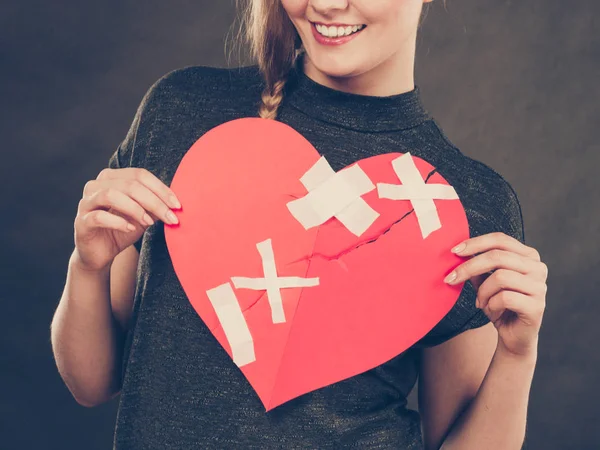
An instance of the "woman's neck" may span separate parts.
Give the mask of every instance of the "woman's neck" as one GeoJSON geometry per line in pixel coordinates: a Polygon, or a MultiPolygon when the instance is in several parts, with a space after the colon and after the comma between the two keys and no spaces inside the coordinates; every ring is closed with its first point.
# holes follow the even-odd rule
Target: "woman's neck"
{"type": "Polygon", "coordinates": [[[332,77],[318,69],[312,62],[305,52],[301,62],[305,74],[314,81],[330,88],[346,92],[364,95],[379,96],[387,96],[399,94],[413,90],[415,86],[414,78],[415,45],[413,41],[412,47],[408,45],[378,65],[367,71],[359,74],[342,77],[332,77]]]}

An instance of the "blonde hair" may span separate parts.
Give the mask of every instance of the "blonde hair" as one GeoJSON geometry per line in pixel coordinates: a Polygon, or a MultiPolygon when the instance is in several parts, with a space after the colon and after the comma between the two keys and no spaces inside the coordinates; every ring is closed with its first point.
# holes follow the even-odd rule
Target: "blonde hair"
{"type": "Polygon", "coordinates": [[[277,111],[283,99],[283,90],[291,69],[295,66],[298,57],[301,52],[302,41],[283,7],[280,0],[237,0],[238,5],[242,1],[242,26],[246,40],[250,45],[251,53],[256,61],[265,81],[265,87],[262,93],[259,108],[259,116],[263,118],[276,119],[277,111]]]}
{"type": "MultiPolygon", "coordinates": [[[[303,51],[301,39],[282,5],[280,0],[236,0],[236,4],[241,14],[241,31],[250,47],[252,57],[256,60],[265,82],[265,87],[262,93],[259,108],[259,116],[268,119],[276,119],[277,111],[283,99],[284,87],[290,72],[295,66],[299,56],[303,51]]],[[[428,8],[424,8],[425,16],[428,8]]],[[[444,6],[447,0],[443,0],[444,6]]]]}

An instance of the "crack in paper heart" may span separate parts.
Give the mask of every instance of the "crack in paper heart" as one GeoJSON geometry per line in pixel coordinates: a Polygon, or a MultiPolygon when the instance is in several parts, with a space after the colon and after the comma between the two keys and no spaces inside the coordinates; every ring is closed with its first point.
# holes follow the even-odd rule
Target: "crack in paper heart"
{"type": "MultiPolygon", "coordinates": [[[[290,262],[291,263],[296,263],[302,261],[309,260],[314,257],[319,257],[329,261],[337,261],[342,257],[359,248],[367,244],[371,244],[376,242],[380,238],[387,233],[397,224],[403,220],[409,215],[415,211],[412,209],[403,216],[377,235],[377,236],[367,241],[361,242],[353,247],[344,250],[337,254],[332,256],[328,256],[324,254],[318,253],[314,253],[314,247],[311,254],[290,262]]],[[[427,183],[431,177],[437,172],[437,169],[433,169],[427,176],[424,182],[427,183]]]]}
{"type": "Polygon", "coordinates": [[[393,223],[375,237],[369,240],[360,243],[333,256],[328,256],[324,254],[320,253],[315,253],[313,252],[310,256],[306,256],[294,261],[291,261],[291,263],[308,260],[314,257],[319,257],[329,261],[335,261],[365,245],[374,243],[390,231],[392,227],[404,220],[408,215],[414,212],[414,210],[411,210],[402,217],[393,223]]]}

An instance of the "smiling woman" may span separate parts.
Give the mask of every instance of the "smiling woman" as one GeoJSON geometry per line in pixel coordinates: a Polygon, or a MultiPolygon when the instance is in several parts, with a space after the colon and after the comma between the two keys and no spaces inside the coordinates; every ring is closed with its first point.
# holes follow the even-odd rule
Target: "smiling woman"
{"type": "Polygon", "coordinates": [[[277,109],[282,99],[282,91],[290,71],[296,64],[298,55],[305,52],[310,57],[306,59],[304,69],[307,75],[318,83],[338,90],[360,94],[382,96],[405,92],[414,88],[413,77],[416,35],[424,4],[433,0],[412,0],[399,2],[394,0],[372,1],[365,0],[359,1],[256,0],[242,2],[245,8],[244,23],[251,48],[266,81],[260,117],[275,118],[277,109]],[[355,27],[362,27],[359,32],[353,33],[355,27]],[[352,28],[347,34],[348,26],[352,28]]]}
{"type": "MultiPolygon", "coordinates": [[[[413,76],[409,73],[413,68],[414,47],[419,20],[424,2],[419,0],[398,1],[394,0],[372,1],[365,0],[349,2],[341,1],[331,1],[283,0],[281,3],[301,39],[304,50],[309,56],[310,62],[307,67],[307,74],[321,83],[331,87],[342,86],[346,80],[335,80],[335,78],[351,78],[353,82],[352,92],[370,95],[389,95],[401,92],[404,87],[408,87],[413,76]],[[338,34],[337,24],[350,25],[365,25],[364,30],[356,34],[354,39],[343,40],[335,45],[323,45],[322,41],[315,39],[315,31],[314,23],[321,23],[327,26],[327,34],[338,34]],[[376,93],[368,81],[369,77],[388,84],[376,93]],[[391,84],[392,74],[403,76],[403,82],[391,84]]],[[[326,44],[332,44],[327,39],[326,44]]]]}
{"type": "Polygon", "coordinates": [[[52,325],[52,344],[61,375],[81,405],[96,406],[121,393],[114,437],[115,449],[262,448],[519,449],[523,441],[527,398],[536,356],[537,336],[544,307],[546,268],[535,249],[526,246],[520,204],[512,187],[493,169],[465,155],[450,142],[424,106],[413,77],[416,36],[424,0],[254,0],[247,3],[245,24],[257,65],[231,69],[191,66],[171,71],[155,82],[144,96],[128,132],[101,173],[86,184],[75,222],[75,244],[64,292],[52,325]],[[419,377],[419,413],[407,408],[407,398],[419,377]]]}

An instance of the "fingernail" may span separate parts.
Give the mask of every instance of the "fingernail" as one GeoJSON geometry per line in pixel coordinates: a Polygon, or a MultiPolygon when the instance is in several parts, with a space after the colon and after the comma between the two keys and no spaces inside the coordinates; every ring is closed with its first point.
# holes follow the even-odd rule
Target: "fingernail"
{"type": "Polygon", "coordinates": [[[172,194],[169,198],[169,202],[172,207],[177,208],[181,208],[181,205],[177,198],[173,195],[172,194]]]}
{"type": "Polygon", "coordinates": [[[144,214],[143,219],[146,223],[146,224],[150,226],[154,224],[154,222],[152,218],[147,214],[144,214]]]}
{"type": "Polygon", "coordinates": [[[466,244],[467,243],[463,242],[451,249],[451,252],[456,253],[458,253],[464,250],[466,246],[466,244]]]}
{"type": "Polygon", "coordinates": [[[444,282],[448,283],[452,283],[456,278],[457,277],[457,273],[454,271],[453,270],[444,280],[444,282]]]}
{"type": "Polygon", "coordinates": [[[176,216],[172,211],[168,211],[167,213],[167,217],[171,223],[177,223],[178,221],[177,217],[176,216]]]}

